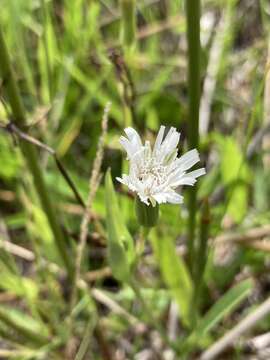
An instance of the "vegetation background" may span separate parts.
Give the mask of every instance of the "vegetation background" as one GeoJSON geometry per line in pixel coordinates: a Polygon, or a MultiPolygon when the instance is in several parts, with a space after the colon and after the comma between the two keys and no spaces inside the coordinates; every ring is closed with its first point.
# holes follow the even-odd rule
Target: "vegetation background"
{"type": "Polygon", "coordinates": [[[200,8],[199,0],[24,0],[0,0],[0,72],[1,76],[0,139],[0,359],[76,359],[112,360],[133,359],[270,359],[269,241],[270,151],[270,8],[268,0],[203,0],[200,8]],[[185,199],[184,206],[161,205],[159,223],[149,233],[140,228],[134,213],[134,196],[114,181],[115,177],[127,170],[127,162],[118,140],[126,126],[137,128],[142,137],[154,140],[160,125],[175,126],[181,133],[180,153],[194,147],[198,148],[207,173],[190,192],[182,188],[185,199]]]}

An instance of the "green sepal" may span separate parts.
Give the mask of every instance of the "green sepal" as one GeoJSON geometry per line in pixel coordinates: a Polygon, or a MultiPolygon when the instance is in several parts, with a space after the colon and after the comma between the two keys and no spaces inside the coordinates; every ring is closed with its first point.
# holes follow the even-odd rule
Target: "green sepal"
{"type": "Polygon", "coordinates": [[[146,227],[154,227],[157,223],[159,216],[159,207],[157,203],[155,206],[149,205],[147,205],[141,201],[138,197],[136,197],[135,204],[135,210],[138,221],[141,226],[146,227]]]}

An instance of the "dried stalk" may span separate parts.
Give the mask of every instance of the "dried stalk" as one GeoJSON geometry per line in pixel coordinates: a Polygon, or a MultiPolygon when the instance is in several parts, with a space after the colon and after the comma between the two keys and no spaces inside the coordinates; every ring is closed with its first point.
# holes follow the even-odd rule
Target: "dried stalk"
{"type": "Polygon", "coordinates": [[[237,325],[232,329],[225,334],[221,339],[216,342],[207,350],[201,355],[200,360],[204,360],[221,359],[220,354],[227,348],[236,342],[239,337],[252,328],[260,321],[266,317],[270,312],[270,298],[269,298],[264,302],[254,311],[248,315],[237,325]]]}
{"type": "Polygon", "coordinates": [[[80,229],[80,236],[75,263],[75,276],[74,285],[72,290],[71,301],[71,312],[76,303],[77,295],[77,288],[81,273],[81,266],[83,254],[85,249],[88,230],[88,226],[90,221],[91,215],[91,210],[93,203],[94,198],[96,194],[101,178],[101,174],[100,173],[104,150],[105,137],[107,133],[108,115],[110,108],[110,102],[105,106],[102,122],[102,132],[101,136],[99,140],[97,154],[94,163],[92,172],[89,183],[89,193],[87,201],[85,210],[83,216],[80,229]]]}
{"type": "Polygon", "coordinates": [[[89,185],[89,195],[87,201],[86,208],[83,217],[81,225],[80,234],[80,240],[77,253],[75,271],[75,275],[76,273],[75,279],[79,280],[82,258],[86,242],[88,229],[88,225],[90,221],[92,204],[98,188],[101,179],[101,175],[100,173],[104,150],[105,137],[107,133],[108,115],[110,108],[110,104],[107,104],[104,110],[104,113],[102,121],[102,133],[98,145],[97,155],[94,162],[93,169],[90,180],[89,185]]]}

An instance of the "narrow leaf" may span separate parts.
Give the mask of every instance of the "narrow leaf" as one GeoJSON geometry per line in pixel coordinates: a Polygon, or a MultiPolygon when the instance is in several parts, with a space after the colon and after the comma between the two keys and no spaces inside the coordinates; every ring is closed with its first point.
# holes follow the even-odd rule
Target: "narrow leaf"
{"type": "Polygon", "coordinates": [[[217,325],[224,317],[230,313],[248,296],[251,291],[253,286],[253,282],[249,279],[243,281],[227,291],[212,307],[201,320],[195,330],[191,335],[188,341],[195,342],[199,341],[202,336],[205,335],[217,325]]]}
{"type": "Polygon", "coordinates": [[[25,314],[18,310],[7,306],[0,306],[0,321],[15,331],[29,341],[41,345],[47,343],[49,340],[48,333],[47,329],[43,326],[37,321],[29,315],[25,314]]]}
{"type": "Polygon", "coordinates": [[[123,221],[123,217],[120,211],[118,203],[114,189],[111,177],[110,171],[108,171],[106,175],[105,183],[106,213],[106,218],[108,234],[108,251],[109,261],[112,271],[113,275],[119,280],[124,282],[129,280],[130,276],[130,271],[132,263],[134,262],[135,256],[133,240],[123,221]]]}
{"type": "Polygon", "coordinates": [[[184,262],[176,253],[175,247],[173,243],[169,238],[165,237],[161,237],[153,231],[152,234],[152,241],[156,258],[159,265],[160,269],[163,279],[171,293],[174,298],[178,304],[181,318],[186,325],[190,325],[191,305],[192,301],[193,285],[191,280],[190,275],[184,262]]]}

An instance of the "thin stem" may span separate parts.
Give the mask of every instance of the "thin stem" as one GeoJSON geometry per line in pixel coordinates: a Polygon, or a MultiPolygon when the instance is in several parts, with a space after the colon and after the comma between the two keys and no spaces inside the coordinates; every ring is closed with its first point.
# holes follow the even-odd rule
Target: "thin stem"
{"type": "Polygon", "coordinates": [[[1,121],[0,124],[0,129],[3,129],[11,133],[12,135],[15,134],[19,137],[19,139],[26,141],[46,151],[53,156],[57,167],[65,181],[66,181],[68,185],[72,191],[79,204],[84,208],[86,207],[83,200],[72,179],[60,160],[57,155],[54,149],[43,143],[37,139],[20,130],[16,125],[12,123],[8,123],[7,125],[2,125],[1,121]]]}
{"type": "Polygon", "coordinates": [[[194,305],[194,313],[199,312],[200,299],[201,295],[202,288],[203,282],[203,278],[205,267],[207,260],[207,245],[209,233],[210,216],[208,199],[206,199],[203,204],[201,212],[202,213],[200,226],[200,230],[199,245],[196,258],[196,263],[195,276],[194,297],[193,301],[194,305]]]}
{"type": "MultiPolygon", "coordinates": [[[[66,242],[59,223],[57,220],[55,212],[49,194],[47,190],[38,160],[36,151],[33,145],[27,142],[20,142],[20,146],[28,165],[29,169],[32,174],[35,187],[40,199],[43,209],[46,214],[52,231],[54,235],[55,241],[60,255],[67,269],[70,278],[73,278],[73,267],[66,246],[66,242]]],[[[14,123],[20,128],[23,128],[26,124],[26,115],[16,82],[14,74],[12,69],[8,52],[1,29],[0,27],[0,70],[3,81],[3,87],[5,88],[9,101],[10,106],[12,110],[14,123]]]]}
{"type": "Polygon", "coordinates": [[[145,244],[147,237],[149,234],[150,228],[148,228],[141,226],[140,229],[140,231],[136,246],[136,251],[138,260],[143,253],[145,248],[145,244]]]}
{"type": "Polygon", "coordinates": [[[80,346],[77,353],[75,357],[75,360],[83,360],[86,354],[89,347],[90,342],[92,338],[93,330],[93,322],[92,317],[88,322],[84,331],[84,335],[81,342],[80,346]]]}
{"type": "Polygon", "coordinates": [[[120,3],[121,7],[122,23],[122,28],[123,46],[129,47],[130,46],[134,43],[135,39],[136,27],[136,0],[121,0],[120,3]]]}
{"type": "Polygon", "coordinates": [[[52,73],[51,64],[49,51],[48,40],[48,29],[49,25],[48,18],[48,7],[47,2],[44,1],[46,0],[41,0],[42,9],[43,21],[43,37],[42,35],[44,49],[45,55],[46,67],[48,79],[48,88],[49,92],[50,104],[52,104],[53,98],[53,93],[52,78],[53,80],[52,73]]]}
{"type": "MultiPolygon", "coordinates": [[[[188,82],[189,104],[188,135],[188,143],[189,149],[197,148],[199,143],[199,118],[200,96],[200,0],[186,0],[187,30],[188,52],[188,82]]],[[[196,200],[197,196],[196,187],[192,187],[189,192],[189,205],[188,203],[189,211],[188,234],[188,245],[189,263],[192,274],[193,272],[193,266],[195,261],[194,257],[195,255],[195,247],[194,243],[196,223],[196,200]]]]}
{"type": "MultiPolygon", "coordinates": [[[[108,116],[110,109],[111,103],[109,103],[105,106],[102,122],[102,131],[101,136],[99,140],[97,153],[96,157],[94,161],[93,168],[89,182],[89,192],[87,202],[84,211],[81,224],[80,231],[80,237],[75,260],[75,270],[74,281],[72,285],[70,301],[70,314],[67,320],[67,324],[69,333],[69,339],[73,338],[72,337],[73,329],[73,318],[72,313],[77,301],[78,293],[78,288],[79,282],[81,275],[81,267],[86,245],[88,230],[88,226],[91,219],[91,212],[94,199],[100,183],[101,178],[101,174],[100,174],[104,151],[105,140],[107,132],[108,122],[108,116]]],[[[70,345],[70,340],[67,343],[67,350],[70,345]]]]}

